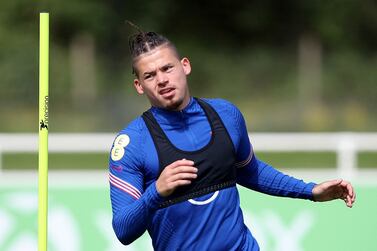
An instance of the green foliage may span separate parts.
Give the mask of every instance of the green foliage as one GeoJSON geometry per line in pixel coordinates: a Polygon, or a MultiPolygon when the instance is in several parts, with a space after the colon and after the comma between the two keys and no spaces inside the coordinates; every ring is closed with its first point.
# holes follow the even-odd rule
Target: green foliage
{"type": "MultiPolygon", "coordinates": [[[[294,168],[336,168],[336,152],[256,152],[257,157],[279,169],[294,168]]],[[[108,166],[108,161],[109,155],[104,153],[53,153],[49,153],[49,170],[64,170],[68,169],[75,170],[88,170],[92,169],[101,170],[107,170],[108,166]]],[[[14,154],[3,154],[2,168],[6,170],[25,169],[36,169],[38,165],[38,153],[18,153],[14,154]]],[[[362,152],[358,154],[358,166],[362,168],[376,168],[377,152],[362,152]]]]}
{"type": "Polygon", "coordinates": [[[141,2],[136,0],[126,1],[115,0],[109,1],[92,0],[40,1],[17,0],[0,2],[0,94],[1,131],[35,131],[38,96],[38,39],[39,11],[50,11],[50,71],[51,125],[53,131],[115,131],[148,107],[148,103],[133,91],[128,48],[128,37],[136,31],[124,23],[129,19],[146,30],[154,30],[165,35],[177,44],[181,54],[190,58],[193,68],[189,81],[194,96],[219,97],[229,99],[240,107],[250,128],[257,131],[293,131],[376,130],[377,119],[374,115],[377,105],[376,99],[377,29],[377,2],[372,0],[300,1],[253,0],[249,1],[188,1],[158,0],[141,2]],[[303,111],[299,105],[298,76],[298,48],[300,39],[305,33],[317,38],[322,48],[321,102],[303,111]],[[72,42],[82,34],[88,35],[94,40],[95,52],[94,63],[97,95],[93,104],[78,104],[73,99],[72,56],[72,42]]]}

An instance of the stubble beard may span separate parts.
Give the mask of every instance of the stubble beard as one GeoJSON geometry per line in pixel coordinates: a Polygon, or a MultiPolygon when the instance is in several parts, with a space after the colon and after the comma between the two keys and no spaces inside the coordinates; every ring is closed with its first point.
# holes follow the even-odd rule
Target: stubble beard
{"type": "Polygon", "coordinates": [[[168,110],[176,111],[180,109],[178,108],[183,104],[184,98],[182,98],[184,97],[180,98],[176,101],[172,100],[172,102],[168,102],[164,108],[168,110]]]}

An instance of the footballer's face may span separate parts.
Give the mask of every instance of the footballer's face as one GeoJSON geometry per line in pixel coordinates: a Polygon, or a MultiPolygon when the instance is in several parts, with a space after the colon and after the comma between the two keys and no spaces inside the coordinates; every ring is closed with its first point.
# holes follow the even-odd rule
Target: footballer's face
{"type": "Polygon", "coordinates": [[[137,79],[134,80],[134,86],[139,94],[145,94],[148,98],[152,106],[177,111],[181,110],[187,106],[190,100],[190,96],[187,83],[187,75],[189,75],[191,71],[191,66],[189,61],[187,58],[179,59],[175,50],[166,45],[162,45],[139,56],[136,60],[134,64],[137,75],[137,79]]]}

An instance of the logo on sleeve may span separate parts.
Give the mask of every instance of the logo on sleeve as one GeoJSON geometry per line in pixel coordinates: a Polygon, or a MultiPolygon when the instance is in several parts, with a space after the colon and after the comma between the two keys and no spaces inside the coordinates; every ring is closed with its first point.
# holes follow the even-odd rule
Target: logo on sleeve
{"type": "Polygon", "coordinates": [[[112,170],[119,172],[121,172],[123,169],[124,168],[120,165],[112,165],[110,166],[112,170]]]}
{"type": "Polygon", "coordinates": [[[130,139],[128,135],[124,134],[120,135],[116,138],[114,142],[114,146],[122,146],[123,148],[127,146],[130,142],[130,139]]]}
{"type": "Polygon", "coordinates": [[[128,135],[124,134],[122,134],[117,137],[114,142],[114,145],[111,151],[111,156],[112,160],[116,161],[120,160],[124,156],[125,150],[124,148],[130,143],[130,139],[128,135]]]}

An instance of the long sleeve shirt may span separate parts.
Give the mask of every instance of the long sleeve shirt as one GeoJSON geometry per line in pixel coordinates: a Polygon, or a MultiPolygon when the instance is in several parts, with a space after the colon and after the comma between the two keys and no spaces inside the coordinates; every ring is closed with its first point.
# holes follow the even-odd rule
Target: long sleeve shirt
{"type": "MultiPolygon", "coordinates": [[[[158,194],[155,184],[159,173],[159,163],[156,149],[150,134],[142,118],[138,117],[119,133],[115,140],[110,154],[109,167],[110,192],[113,216],[113,227],[116,235],[123,244],[130,244],[146,231],[150,234],[154,250],[259,250],[258,244],[244,223],[237,187],[232,187],[224,189],[161,209],[157,206],[165,199],[158,194]]],[[[233,142],[237,158],[237,183],[252,190],[276,196],[280,196],[305,199],[312,199],[312,190],[315,184],[309,183],[284,174],[260,160],[255,155],[247,131],[244,119],[238,108],[229,102],[221,99],[205,99],[216,111],[222,120],[233,142]]],[[[208,143],[211,137],[211,130],[206,115],[195,99],[191,98],[190,103],[181,111],[170,111],[154,107],[150,107],[151,111],[170,141],[178,148],[187,151],[194,151],[202,148],[208,143]]]]}

